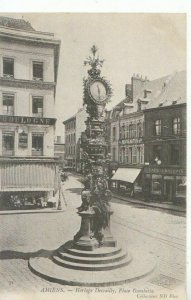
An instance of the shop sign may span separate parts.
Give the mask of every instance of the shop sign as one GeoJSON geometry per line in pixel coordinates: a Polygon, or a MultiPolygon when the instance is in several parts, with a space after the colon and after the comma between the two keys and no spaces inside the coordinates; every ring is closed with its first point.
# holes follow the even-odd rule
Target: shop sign
{"type": "Polygon", "coordinates": [[[28,144],[28,134],[24,132],[20,132],[22,133],[19,133],[19,147],[22,148],[27,148],[28,144]]]}
{"type": "Polygon", "coordinates": [[[0,115],[0,122],[3,123],[16,123],[25,124],[42,125],[54,125],[56,120],[57,119],[51,118],[42,118],[32,117],[20,116],[16,116],[0,115]]]}
{"type": "Polygon", "coordinates": [[[185,175],[185,170],[183,169],[169,168],[165,168],[145,167],[144,170],[145,173],[155,174],[159,174],[164,175],[166,174],[171,175],[185,175]]]}
{"type": "Polygon", "coordinates": [[[120,141],[120,144],[124,145],[127,144],[138,144],[143,143],[143,139],[141,138],[137,139],[124,139],[120,141]]]}

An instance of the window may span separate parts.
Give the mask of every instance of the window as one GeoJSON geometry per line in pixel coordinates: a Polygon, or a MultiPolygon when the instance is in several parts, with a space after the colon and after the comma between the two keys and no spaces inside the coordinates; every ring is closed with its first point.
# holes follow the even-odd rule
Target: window
{"type": "Polygon", "coordinates": [[[120,163],[125,163],[125,147],[121,147],[120,150],[120,163]]]}
{"type": "Polygon", "coordinates": [[[112,138],[114,142],[116,139],[116,127],[113,127],[112,134],[112,138]]]}
{"type": "Polygon", "coordinates": [[[129,127],[129,138],[135,138],[136,136],[136,124],[130,124],[129,127]]]}
{"type": "Polygon", "coordinates": [[[41,62],[34,61],[33,64],[33,80],[36,80],[43,81],[43,63],[41,62]]]}
{"type": "Polygon", "coordinates": [[[3,114],[6,115],[14,115],[14,95],[10,94],[3,94],[3,114]]]}
{"type": "Polygon", "coordinates": [[[142,163],[142,160],[141,153],[142,155],[141,151],[141,147],[137,147],[137,163],[140,164],[142,163]]]}
{"type": "Polygon", "coordinates": [[[137,125],[137,137],[140,137],[138,138],[142,137],[143,133],[142,135],[142,124],[139,122],[137,125]]]}
{"type": "Polygon", "coordinates": [[[161,120],[156,120],[154,124],[154,135],[161,135],[161,120]]]}
{"type": "Polygon", "coordinates": [[[129,152],[128,151],[128,147],[126,147],[125,152],[125,160],[127,164],[128,162],[128,156],[129,152]]]}
{"type": "Polygon", "coordinates": [[[132,164],[132,147],[129,147],[129,163],[132,164]]]}
{"type": "Polygon", "coordinates": [[[154,145],[153,148],[153,158],[154,162],[158,163],[157,162],[157,161],[161,161],[162,147],[159,145],[154,145]]]}
{"type": "Polygon", "coordinates": [[[3,58],[3,77],[9,78],[13,78],[14,76],[14,59],[10,58],[3,58]]]}
{"type": "Polygon", "coordinates": [[[5,156],[13,156],[14,154],[14,132],[3,132],[2,135],[2,154],[5,156]]]}
{"type": "Polygon", "coordinates": [[[43,134],[39,133],[36,133],[32,134],[32,155],[35,156],[42,156],[43,154],[43,134]]]}
{"type": "Polygon", "coordinates": [[[32,113],[34,117],[43,117],[43,97],[33,97],[32,100],[32,113]]]}
{"type": "Polygon", "coordinates": [[[129,126],[127,124],[126,129],[126,137],[128,140],[129,136],[129,126]]]}
{"type": "Polygon", "coordinates": [[[115,161],[116,161],[116,149],[114,147],[112,150],[112,160],[115,161]]]}
{"type": "Polygon", "coordinates": [[[129,138],[132,138],[133,136],[133,124],[130,124],[129,127],[129,138]]]}
{"type": "Polygon", "coordinates": [[[180,163],[180,155],[179,146],[177,145],[171,145],[171,155],[170,159],[171,157],[170,161],[171,159],[170,163],[173,165],[179,165],[180,163]]]}
{"type": "Polygon", "coordinates": [[[124,139],[125,137],[125,126],[124,123],[121,127],[121,132],[120,130],[121,134],[121,139],[124,139]]]}
{"type": "Polygon", "coordinates": [[[137,148],[135,147],[133,147],[132,159],[132,163],[135,164],[137,163],[137,148]]]}
{"type": "Polygon", "coordinates": [[[180,134],[180,118],[178,117],[176,118],[174,118],[173,121],[173,134],[177,135],[180,134]]]}

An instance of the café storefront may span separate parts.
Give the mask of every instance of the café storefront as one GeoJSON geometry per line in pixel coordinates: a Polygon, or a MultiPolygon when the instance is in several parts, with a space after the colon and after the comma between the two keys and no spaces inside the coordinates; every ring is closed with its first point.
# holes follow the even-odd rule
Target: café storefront
{"type": "Polygon", "coordinates": [[[145,200],[155,199],[160,201],[177,203],[175,202],[182,202],[186,200],[186,169],[181,168],[169,167],[157,167],[145,166],[143,173],[143,191],[145,200]]]}

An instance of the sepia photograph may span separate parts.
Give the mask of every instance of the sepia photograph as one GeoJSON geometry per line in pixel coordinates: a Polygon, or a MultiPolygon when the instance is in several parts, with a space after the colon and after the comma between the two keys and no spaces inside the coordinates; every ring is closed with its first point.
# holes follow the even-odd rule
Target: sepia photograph
{"type": "Polygon", "coordinates": [[[63,13],[25,13],[0,13],[0,295],[0,299],[72,299],[76,297],[83,299],[169,299],[186,300],[186,257],[187,205],[186,201],[187,175],[186,167],[187,127],[187,13],[63,13]]]}

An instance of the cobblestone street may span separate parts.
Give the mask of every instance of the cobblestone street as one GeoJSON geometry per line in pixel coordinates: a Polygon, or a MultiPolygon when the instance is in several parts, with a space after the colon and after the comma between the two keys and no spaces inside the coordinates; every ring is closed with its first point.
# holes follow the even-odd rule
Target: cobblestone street
{"type": "MultiPolygon", "coordinates": [[[[80,219],[76,213],[76,209],[80,204],[80,191],[81,185],[76,177],[70,176],[68,181],[65,184],[65,196],[67,203],[66,207],[63,201],[64,212],[35,214],[31,213],[27,214],[1,215],[0,240],[0,273],[1,293],[24,291],[30,291],[37,292],[49,287],[61,287],[61,286],[44,280],[32,274],[28,268],[28,261],[29,257],[42,256],[47,256],[52,251],[68,240],[72,239],[74,235],[78,230],[80,225],[80,219]]],[[[113,234],[120,243],[125,243],[132,254],[136,250],[142,255],[143,250],[154,255],[156,259],[157,265],[156,271],[148,278],[134,282],[128,285],[130,287],[141,287],[144,281],[144,286],[159,290],[161,285],[164,290],[173,290],[177,285],[181,285],[184,281],[185,273],[185,246],[186,220],[184,217],[172,215],[158,211],[143,208],[135,207],[122,203],[116,203],[114,198],[112,205],[114,211],[114,215],[112,219],[112,230],[113,234]]],[[[72,289],[65,286],[64,289],[72,289]]]]}

